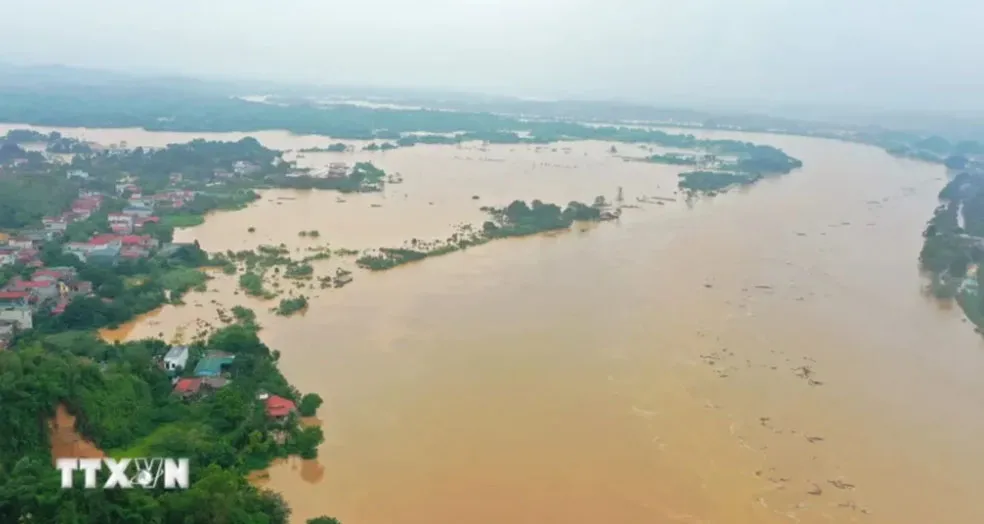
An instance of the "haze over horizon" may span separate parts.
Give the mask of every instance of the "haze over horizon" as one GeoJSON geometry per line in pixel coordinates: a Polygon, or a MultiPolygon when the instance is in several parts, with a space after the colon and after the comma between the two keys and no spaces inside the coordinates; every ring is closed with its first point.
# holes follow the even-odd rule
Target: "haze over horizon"
{"type": "Polygon", "coordinates": [[[440,89],[545,98],[622,99],[664,105],[767,109],[778,106],[831,106],[900,111],[983,111],[984,103],[977,94],[984,88],[984,61],[969,45],[978,20],[984,19],[984,4],[961,0],[944,0],[931,4],[905,0],[870,0],[861,5],[842,0],[748,0],[740,5],[709,0],[694,0],[684,3],[661,0],[576,0],[560,3],[543,0],[420,0],[411,4],[394,0],[372,0],[342,5],[306,0],[277,4],[256,0],[150,3],[103,1],[39,0],[20,4],[0,21],[0,29],[14,45],[0,50],[0,60],[18,64],[48,64],[215,79],[257,79],[294,83],[440,89]]]}

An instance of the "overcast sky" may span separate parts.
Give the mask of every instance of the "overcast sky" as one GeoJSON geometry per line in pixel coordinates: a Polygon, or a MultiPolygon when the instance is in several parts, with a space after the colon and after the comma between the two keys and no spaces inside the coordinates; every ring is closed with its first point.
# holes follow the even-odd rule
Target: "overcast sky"
{"type": "Polygon", "coordinates": [[[656,103],[701,105],[713,102],[750,101],[851,105],[891,109],[984,109],[984,45],[979,37],[984,26],[984,0],[355,0],[343,2],[334,0],[2,0],[0,61],[57,64],[214,77],[261,78],[332,84],[441,88],[546,97],[620,97],[656,103]]]}

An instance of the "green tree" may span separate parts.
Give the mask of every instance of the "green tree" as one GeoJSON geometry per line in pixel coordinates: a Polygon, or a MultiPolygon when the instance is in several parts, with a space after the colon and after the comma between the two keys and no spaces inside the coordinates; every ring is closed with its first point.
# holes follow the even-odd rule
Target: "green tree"
{"type": "Polygon", "coordinates": [[[303,396],[300,403],[299,408],[301,415],[307,417],[314,416],[317,410],[323,404],[323,400],[317,393],[310,393],[303,396]]]}
{"type": "Polygon", "coordinates": [[[327,516],[321,516],[306,520],[308,524],[342,524],[339,520],[335,518],[327,516]]]}

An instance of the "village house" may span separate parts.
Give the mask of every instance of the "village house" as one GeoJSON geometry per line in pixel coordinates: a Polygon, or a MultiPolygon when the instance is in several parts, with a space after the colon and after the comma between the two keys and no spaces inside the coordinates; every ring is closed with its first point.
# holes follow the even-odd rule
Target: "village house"
{"type": "Polygon", "coordinates": [[[43,217],[42,220],[43,225],[46,232],[63,233],[67,228],[69,222],[65,217],[61,216],[59,217],[43,217]]]}
{"type": "Polygon", "coordinates": [[[81,170],[74,169],[76,170],[69,170],[66,175],[67,179],[78,179],[87,180],[90,176],[88,172],[81,170]]]}
{"type": "Polygon", "coordinates": [[[92,197],[78,198],[72,203],[71,212],[83,219],[87,219],[97,210],[102,206],[102,196],[94,196],[92,197]]]}
{"type": "Polygon", "coordinates": [[[349,175],[349,167],[346,163],[338,162],[334,162],[329,164],[327,176],[331,178],[343,178],[349,175]]]}
{"type": "Polygon", "coordinates": [[[24,238],[32,241],[37,245],[54,238],[55,234],[54,232],[46,231],[43,229],[29,229],[27,230],[22,230],[20,236],[24,238]]]}
{"type": "Polygon", "coordinates": [[[76,295],[87,296],[93,294],[93,286],[92,282],[88,281],[77,281],[70,286],[71,291],[76,295]]]}
{"type": "Polygon", "coordinates": [[[129,182],[124,182],[116,185],[116,190],[118,195],[123,195],[124,193],[128,193],[131,195],[137,195],[141,194],[141,190],[139,186],[136,185],[129,182]]]}
{"type": "Polygon", "coordinates": [[[236,175],[241,176],[246,176],[257,172],[261,169],[259,166],[250,162],[242,161],[238,161],[233,164],[233,170],[236,175]]]}
{"type": "Polygon", "coordinates": [[[186,367],[190,351],[188,346],[172,346],[168,351],[163,358],[163,364],[166,371],[175,373],[181,371],[186,367]]]}
{"type": "Polygon", "coordinates": [[[105,234],[96,236],[84,243],[74,242],[66,243],[63,247],[63,252],[67,254],[72,254],[84,262],[114,263],[119,256],[123,245],[123,237],[112,234],[105,234]]]}
{"type": "Polygon", "coordinates": [[[35,247],[35,242],[31,239],[24,237],[11,237],[6,241],[6,245],[11,248],[20,249],[31,249],[35,247]]]}
{"type": "Polygon", "coordinates": [[[277,395],[270,395],[264,399],[266,415],[273,420],[282,423],[286,421],[290,414],[296,412],[296,407],[293,401],[277,395]]]}
{"type": "Polygon", "coordinates": [[[160,217],[154,216],[147,216],[145,217],[134,217],[134,229],[138,230],[142,230],[147,224],[152,223],[156,224],[160,222],[160,217]]]}
{"type": "Polygon", "coordinates": [[[23,264],[33,267],[38,267],[41,263],[39,258],[40,256],[40,250],[33,248],[25,248],[17,251],[16,258],[17,262],[23,264]]]}
{"type": "Polygon", "coordinates": [[[181,378],[174,384],[173,393],[178,395],[184,399],[188,400],[210,394],[215,390],[219,389],[228,384],[229,380],[221,377],[198,377],[194,378],[181,378]]]}
{"type": "Polygon", "coordinates": [[[182,207],[188,202],[194,200],[196,193],[190,190],[173,190],[160,193],[154,195],[154,199],[157,203],[174,208],[178,208],[182,207]]]}
{"type": "Polygon", "coordinates": [[[120,234],[128,234],[133,232],[135,224],[135,216],[121,213],[109,213],[108,219],[111,230],[115,233],[120,234]]]}
{"type": "Polygon", "coordinates": [[[18,330],[25,330],[33,328],[33,312],[30,305],[31,298],[31,294],[23,291],[0,291],[0,322],[6,322],[13,323],[18,330]]]}
{"type": "Polygon", "coordinates": [[[201,358],[195,368],[194,373],[195,377],[216,377],[220,376],[225,368],[233,363],[235,356],[231,354],[218,351],[209,351],[201,358]]]}
{"type": "Polygon", "coordinates": [[[128,207],[148,208],[153,209],[155,202],[156,198],[152,196],[150,197],[144,197],[139,194],[133,195],[128,199],[128,207]]]}
{"type": "Polygon", "coordinates": [[[61,296],[51,310],[51,313],[56,316],[60,315],[64,313],[67,307],[71,300],[66,296],[61,296]]]}
{"type": "Polygon", "coordinates": [[[17,250],[10,248],[0,248],[0,267],[9,265],[13,265],[16,261],[17,250]]]}
{"type": "Polygon", "coordinates": [[[150,217],[153,213],[153,209],[149,207],[139,206],[129,206],[122,210],[122,214],[137,217],[150,217]]]}
{"type": "Polygon", "coordinates": [[[3,288],[7,291],[18,292],[26,292],[35,298],[37,302],[42,302],[55,299],[59,296],[59,289],[56,282],[48,280],[32,281],[23,280],[19,278],[14,278],[3,288]]]}
{"type": "Polygon", "coordinates": [[[73,267],[64,266],[66,267],[56,267],[37,269],[32,275],[32,280],[38,281],[43,280],[70,282],[77,280],[77,270],[73,267]]]}
{"type": "Polygon", "coordinates": [[[13,322],[4,321],[0,321],[0,351],[8,348],[17,328],[13,322]]]}

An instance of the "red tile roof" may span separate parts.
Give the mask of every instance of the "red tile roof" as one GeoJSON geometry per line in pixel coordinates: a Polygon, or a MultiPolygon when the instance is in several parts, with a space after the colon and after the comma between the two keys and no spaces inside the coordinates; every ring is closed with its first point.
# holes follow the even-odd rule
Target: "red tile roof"
{"type": "Polygon", "coordinates": [[[0,291],[0,299],[4,299],[8,300],[15,299],[22,299],[27,298],[31,295],[27,292],[23,291],[0,291]]]}
{"type": "Polygon", "coordinates": [[[282,417],[287,415],[296,409],[294,402],[285,398],[276,395],[272,395],[266,399],[266,411],[268,416],[273,417],[282,417]]]}
{"type": "Polygon", "coordinates": [[[151,237],[144,235],[126,235],[121,238],[122,244],[125,245],[141,245],[149,241],[151,237]]]}
{"type": "Polygon", "coordinates": [[[196,392],[200,389],[202,382],[202,378],[181,378],[176,384],[174,388],[174,392],[181,393],[192,393],[196,392]]]}
{"type": "Polygon", "coordinates": [[[103,234],[92,237],[87,244],[94,245],[105,245],[113,242],[121,238],[117,235],[111,234],[103,234]]]}
{"type": "Polygon", "coordinates": [[[58,315],[63,314],[68,304],[68,301],[64,299],[61,299],[52,310],[52,314],[58,315]]]}

